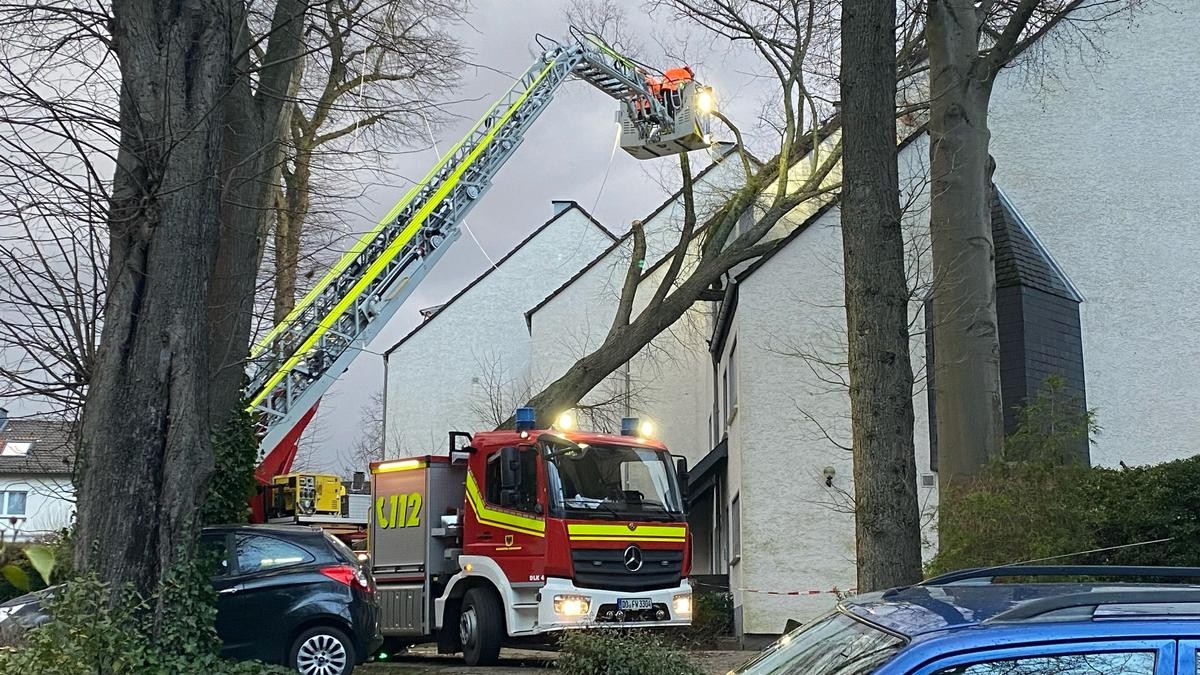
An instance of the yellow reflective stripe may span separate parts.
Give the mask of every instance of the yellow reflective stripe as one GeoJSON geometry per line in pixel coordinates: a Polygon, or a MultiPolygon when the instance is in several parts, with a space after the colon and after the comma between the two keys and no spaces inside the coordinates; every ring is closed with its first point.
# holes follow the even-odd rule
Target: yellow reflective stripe
{"type": "Polygon", "coordinates": [[[491,509],[485,503],[471,472],[468,472],[466,489],[468,500],[469,500],[478,520],[487,524],[540,537],[544,536],[545,523],[541,519],[526,517],[503,511],[491,509]]]}
{"type": "Polygon", "coordinates": [[[284,331],[324,290],[378,235],[411,201],[422,187],[427,183],[450,162],[455,154],[498,108],[502,101],[497,101],[488,110],[443,158],[432,167],[422,179],[413,185],[401,200],[370,230],[365,233],[341,258],[336,264],[303,298],[284,319],[277,325],[257,344],[252,352],[252,359],[267,349],[271,341],[284,331]]]}
{"type": "Polygon", "coordinates": [[[634,531],[625,525],[579,524],[568,524],[568,535],[573,539],[590,539],[594,540],[609,539],[623,539],[681,541],[686,540],[686,527],[680,526],[650,525],[640,525],[634,531]]]}
{"type": "Polygon", "coordinates": [[[685,538],[667,538],[645,537],[609,537],[587,536],[569,537],[570,541],[608,541],[631,542],[649,542],[672,543],[678,543],[686,541],[685,538]]]}
{"type": "Polygon", "coordinates": [[[536,86],[552,70],[552,62],[539,74],[522,95],[493,126],[491,130],[458,166],[447,180],[417,213],[411,221],[372,264],[367,271],[334,308],[328,312],[315,331],[267,382],[251,401],[248,410],[253,410],[308,352],[328,329],[334,320],[352,304],[365,288],[416,233],[427,218],[456,184],[465,172],[490,144],[496,134],[512,116],[536,86]]]}

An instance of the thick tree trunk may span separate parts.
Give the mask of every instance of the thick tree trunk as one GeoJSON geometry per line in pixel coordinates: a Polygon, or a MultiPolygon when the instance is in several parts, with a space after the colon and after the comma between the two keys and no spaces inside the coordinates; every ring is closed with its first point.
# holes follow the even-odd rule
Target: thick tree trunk
{"type": "Polygon", "coordinates": [[[276,324],[282,322],[296,305],[297,275],[301,240],[309,209],[311,152],[298,152],[295,161],[296,171],[285,178],[284,211],[279,217],[275,234],[275,277],[274,320],[276,324]]]}
{"type": "Polygon", "coordinates": [[[83,418],[83,468],[79,473],[76,563],[115,584],[132,583],[139,591],[150,592],[178,558],[188,553],[194,541],[196,518],[213,461],[209,438],[208,282],[218,245],[220,192],[217,179],[222,140],[222,99],[227,89],[230,52],[231,1],[227,0],[181,0],[168,6],[148,0],[114,0],[111,26],[122,77],[120,118],[121,144],[109,213],[111,251],[104,327],[83,418]]]}
{"type": "Polygon", "coordinates": [[[973,475],[1001,450],[1003,430],[995,291],[994,254],[988,204],[991,167],[987,115],[991,85],[986,76],[975,72],[978,59],[977,31],[978,19],[972,0],[935,0],[930,3],[927,32],[930,67],[931,242],[933,262],[933,336],[936,358],[931,377],[935,391],[939,482],[945,497],[957,479],[973,475]]]}
{"type": "Polygon", "coordinates": [[[901,226],[895,138],[895,3],[872,0],[844,0],[842,7],[842,45],[841,90],[843,137],[841,212],[853,446],[858,590],[871,591],[914,583],[921,578],[919,510],[916,493],[913,398],[908,323],[909,297],[901,226]]]}
{"type": "Polygon", "coordinates": [[[248,58],[249,30],[242,20],[236,53],[242,57],[234,65],[235,80],[226,104],[227,123],[223,167],[224,188],[220,245],[212,276],[212,300],[208,312],[211,330],[212,392],[212,427],[221,428],[241,402],[245,358],[248,352],[258,268],[258,252],[274,218],[272,211],[280,179],[282,158],[282,135],[293,109],[290,92],[303,45],[301,34],[306,3],[301,0],[278,0],[274,10],[271,35],[257,80],[257,92],[251,89],[251,65],[248,58]]]}

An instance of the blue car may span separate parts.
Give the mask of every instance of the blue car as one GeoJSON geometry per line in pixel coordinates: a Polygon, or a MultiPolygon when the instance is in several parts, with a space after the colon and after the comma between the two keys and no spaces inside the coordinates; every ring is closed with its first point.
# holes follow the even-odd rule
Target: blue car
{"type": "Polygon", "coordinates": [[[752,675],[1199,675],[1196,649],[1200,648],[1200,586],[1146,580],[1200,581],[1200,568],[1081,566],[1012,566],[951,573],[913,586],[859,596],[842,602],[835,610],[786,635],[734,673],[752,675]],[[995,583],[999,577],[1018,579],[1085,577],[1104,581],[1085,583],[995,583]]]}

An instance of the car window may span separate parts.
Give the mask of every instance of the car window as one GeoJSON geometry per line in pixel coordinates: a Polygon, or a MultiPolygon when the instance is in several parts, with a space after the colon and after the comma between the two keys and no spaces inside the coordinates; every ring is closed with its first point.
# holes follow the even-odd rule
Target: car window
{"type": "Polygon", "coordinates": [[[1156,659],[1155,652],[1108,652],[1026,657],[984,661],[979,663],[959,665],[936,671],[934,675],[1154,675],[1156,659]]]}
{"type": "Polygon", "coordinates": [[[227,547],[226,543],[227,539],[226,534],[204,534],[201,538],[201,552],[202,560],[211,561],[214,566],[213,576],[220,577],[229,573],[229,564],[227,547]]]}
{"type": "Polygon", "coordinates": [[[787,634],[753,660],[745,664],[735,672],[750,675],[867,675],[897,652],[904,643],[900,638],[884,632],[839,611],[835,611],[787,634]]]}
{"type": "Polygon", "coordinates": [[[248,573],[297,565],[313,561],[314,557],[302,548],[284,541],[259,535],[238,534],[236,538],[237,566],[240,573],[248,573]]]}

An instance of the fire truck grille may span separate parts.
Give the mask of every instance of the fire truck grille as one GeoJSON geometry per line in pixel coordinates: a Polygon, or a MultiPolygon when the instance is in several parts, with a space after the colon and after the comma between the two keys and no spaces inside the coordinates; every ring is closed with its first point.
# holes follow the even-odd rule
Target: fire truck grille
{"type": "Polygon", "coordinates": [[[614,549],[585,549],[572,551],[575,584],[582,588],[600,588],[624,591],[643,591],[679,586],[682,574],[683,551],[641,550],[642,566],[634,572],[625,567],[624,548],[614,549]]]}

